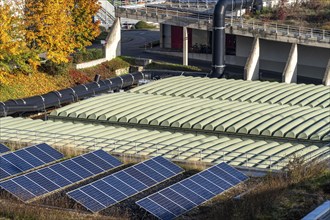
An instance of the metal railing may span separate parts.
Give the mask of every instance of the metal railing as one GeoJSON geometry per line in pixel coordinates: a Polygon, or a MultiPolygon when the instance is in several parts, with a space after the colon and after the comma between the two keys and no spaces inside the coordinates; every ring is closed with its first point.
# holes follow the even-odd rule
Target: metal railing
{"type": "MultiPolygon", "coordinates": [[[[78,150],[90,150],[103,149],[112,153],[121,155],[139,157],[148,157],[161,155],[173,160],[209,163],[214,163],[225,162],[248,169],[253,169],[257,168],[271,170],[281,170],[286,166],[290,159],[290,155],[284,155],[280,156],[262,153],[256,153],[242,152],[238,150],[234,150],[228,151],[219,149],[215,146],[207,148],[194,147],[170,145],[166,145],[158,143],[133,141],[127,141],[123,140],[99,137],[93,137],[77,135],[60,134],[47,132],[38,132],[31,130],[27,130],[8,128],[0,128],[0,142],[6,142],[34,144],[45,142],[55,147],[62,148],[72,148],[78,150]]],[[[319,159],[330,158],[330,147],[329,150],[326,154],[314,155],[304,155],[305,160],[308,161],[319,159]]]]}
{"type": "MultiPolygon", "coordinates": [[[[329,44],[330,42],[330,30],[326,30],[314,28],[294,26],[282,24],[281,23],[265,22],[258,20],[247,20],[235,17],[236,18],[227,18],[226,21],[227,27],[235,30],[248,31],[254,33],[288,37],[304,40],[316,41],[329,44]]],[[[147,7],[131,8],[125,8],[117,7],[116,12],[117,16],[139,19],[146,18],[146,20],[152,20],[155,22],[164,22],[169,21],[173,23],[177,23],[179,26],[186,21],[188,25],[193,23],[202,26],[206,29],[211,30],[212,27],[213,15],[208,13],[187,11],[183,9],[167,8],[155,6],[151,7],[145,6],[147,7]]]]}

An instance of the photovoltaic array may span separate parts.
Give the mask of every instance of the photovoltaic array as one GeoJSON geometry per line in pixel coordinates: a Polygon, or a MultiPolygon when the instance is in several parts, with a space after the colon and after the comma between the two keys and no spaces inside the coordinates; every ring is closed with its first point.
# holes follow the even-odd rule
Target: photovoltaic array
{"type": "Polygon", "coordinates": [[[166,220],[173,219],[201,204],[207,201],[229,189],[248,179],[248,177],[234,168],[225,163],[221,163],[192,176],[153,194],[136,202],[139,206],[145,209],[152,214],[160,219],[166,220]]]}
{"type": "Polygon", "coordinates": [[[0,180],[29,170],[49,163],[64,158],[63,154],[59,152],[50,146],[44,143],[28,147],[18,150],[14,152],[7,153],[0,156],[0,180]]]}
{"type": "Polygon", "coordinates": [[[173,163],[162,157],[158,156],[120,171],[89,184],[69,192],[66,194],[92,212],[98,212],[147,189],[184,171],[183,169],[173,163]]]}
{"type": "Polygon", "coordinates": [[[0,143],[0,154],[6,152],[10,151],[10,149],[6,146],[5,145],[0,143]]]}
{"type": "Polygon", "coordinates": [[[97,150],[56,164],[10,179],[0,183],[0,187],[9,192],[21,200],[26,202],[27,201],[42,196],[71,185],[98,174],[102,173],[123,164],[120,161],[109,154],[102,150],[97,150]]]}

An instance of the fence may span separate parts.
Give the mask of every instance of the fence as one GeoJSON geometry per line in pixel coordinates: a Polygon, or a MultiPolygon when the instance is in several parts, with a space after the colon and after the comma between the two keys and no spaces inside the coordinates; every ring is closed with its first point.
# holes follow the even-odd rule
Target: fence
{"type": "MultiPolygon", "coordinates": [[[[277,23],[258,21],[260,20],[247,20],[235,17],[236,18],[227,18],[226,23],[227,27],[231,27],[236,30],[246,30],[250,32],[257,31],[260,33],[266,33],[269,35],[290,37],[291,38],[296,38],[305,40],[316,41],[329,44],[330,42],[330,30],[325,30],[314,28],[294,26],[277,23]]],[[[187,11],[183,9],[178,9],[159,7],[155,6],[151,7],[132,8],[124,8],[116,7],[116,15],[123,17],[139,19],[146,18],[146,20],[154,20],[154,22],[162,22],[169,21],[178,25],[185,22],[190,25],[192,21],[196,24],[204,26],[207,29],[211,29],[213,19],[213,15],[208,13],[187,11]]]]}
{"type": "MultiPolygon", "coordinates": [[[[29,130],[2,128],[0,130],[0,142],[8,142],[22,144],[35,144],[44,142],[58,148],[70,148],[76,150],[90,150],[103,149],[117,155],[124,156],[142,157],[142,158],[161,155],[173,160],[195,162],[208,163],[212,164],[222,162],[227,162],[232,165],[243,167],[248,170],[257,168],[269,170],[279,170],[283,169],[291,158],[290,155],[283,155],[279,156],[261,153],[255,154],[247,152],[240,152],[239,150],[229,151],[219,149],[215,146],[207,148],[191,147],[186,146],[166,145],[156,143],[148,142],[126,141],[124,140],[73,135],[51,133],[47,132],[37,132],[29,130]]],[[[306,161],[310,161],[316,159],[322,159],[330,157],[330,147],[329,150],[326,154],[318,155],[309,154],[304,156],[306,161]]]]}

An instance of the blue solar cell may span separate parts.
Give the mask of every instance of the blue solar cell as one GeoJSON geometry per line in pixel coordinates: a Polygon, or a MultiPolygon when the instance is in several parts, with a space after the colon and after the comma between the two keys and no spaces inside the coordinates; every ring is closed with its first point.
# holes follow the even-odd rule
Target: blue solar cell
{"type": "Polygon", "coordinates": [[[206,200],[203,197],[194,192],[194,191],[187,188],[180,184],[174,184],[169,188],[181,195],[188,199],[190,201],[191,201],[196,204],[200,204],[204,202],[206,200]]]}
{"type": "Polygon", "coordinates": [[[84,158],[90,161],[93,161],[94,164],[104,170],[108,170],[114,167],[114,166],[104,161],[104,160],[93,154],[88,154],[84,156],[84,158]]]}
{"type": "Polygon", "coordinates": [[[126,168],[125,172],[130,175],[144,184],[148,187],[149,187],[157,183],[157,182],[153,180],[146,175],[139,171],[140,170],[135,169],[135,167],[131,167],[127,169],[126,168]]]}
{"type": "Polygon", "coordinates": [[[171,177],[172,175],[173,177],[173,172],[168,169],[164,167],[159,165],[160,164],[153,160],[149,160],[144,163],[147,166],[152,168],[157,167],[157,171],[167,178],[171,177]]]}
{"type": "Polygon", "coordinates": [[[6,146],[5,145],[0,143],[0,154],[6,152],[10,151],[10,149],[6,146]]]}
{"type": "Polygon", "coordinates": [[[96,195],[92,197],[94,198],[93,199],[102,205],[103,209],[105,207],[104,203],[108,204],[112,204],[116,201],[105,194],[101,191],[97,189],[91,185],[88,185],[84,187],[79,190],[83,192],[87,195],[96,195]]]}
{"type": "Polygon", "coordinates": [[[72,197],[74,197],[76,201],[78,201],[87,205],[84,206],[91,211],[94,212],[96,210],[102,209],[105,207],[95,200],[91,198],[87,199],[88,195],[85,194],[87,193],[84,193],[78,190],[75,191],[72,191],[72,197]]]}
{"type": "Polygon", "coordinates": [[[58,160],[64,157],[64,155],[58,151],[48,145],[44,143],[36,145],[36,147],[56,160],[58,160]]]}
{"type": "Polygon", "coordinates": [[[232,185],[235,185],[241,182],[238,178],[236,178],[228,173],[221,169],[216,166],[214,166],[208,170],[209,171],[202,174],[205,175],[209,175],[211,173],[217,178],[216,176],[222,176],[226,181],[232,185]]]}
{"type": "MultiPolygon", "coordinates": [[[[126,195],[121,192],[108,184],[104,181],[97,181],[90,185],[98,189],[108,189],[103,191],[105,193],[115,201],[115,202],[123,200],[126,196],[126,195]]],[[[104,203],[105,206],[109,206],[107,205],[104,203]]]]}
{"type": "Polygon", "coordinates": [[[93,174],[97,174],[103,172],[104,170],[98,167],[97,166],[86,159],[82,157],[77,157],[73,159],[72,160],[79,164],[83,167],[89,171],[93,174]]]}
{"type": "Polygon", "coordinates": [[[24,201],[27,200],[31,199],[36,196],[34,195],[28,191],[24,189],[20,186],[11,180],[8,181],[4,182],[1,183],[1,187],[7,191],[15,195],[19,195],[18,199],[19,198],[24,201]]]}
{"type": "Polygon", "coordinates": [[[41,150],[37,148],[33,147],[29,147],[29,148],[24,149],[34,155],[45,163],[49,163],[54,161],[54,158],[50,156],[41,150]]]}
{"type": "MultiPolygon", "coordinates": [[[[88,155],[94,153],[92,152],[57,164],[38,170],[34,171],[24,175],[11,179],[10,181],[14,181],[15,183],[21,187],[21,189],[14,190],[5,188],[10,182],[8,180],[0,183],[0,187],[1,187],[10,192],[15,196],[24,201],[29,200],[36,197],[47,194],[61,188],[66,187],[72,184],[106,171],[93,164],[95,160],[104,160],[97,157],[89,157],[88,155]],[[27,196],[17,193],[19,190],[24,191],[29,191],[32,195],[27,196]],[[90,158],[90,161],[84,158],[82,157],[90,158]],[[80,157],[83,160],[76,160],[80,157]],[[89,170],[96,171],[93,173],[89,170]],[[83,164],[78,164],[80,162],[83,164]]],[[[110,156],[111,160],[109,163],[118,164],[122,163],[113,157],[110,156]]],[[[12,185],[15,187],[17,188],[17,185],[12,185]]]]}
{"type": "Polygon", "coordinates": [[[142,163],[139,164],[134,167],[144,173],[148,173],[148,176],[154,180],[158,182],[160,182],[166,179],[166,177],[162,175],[160,174],[162,173],[157,172],[153,169],[142,163]]]}
{"type": "Polygon", "coordinates": [[[114,176],[126,183],[129,183],[131,187],[133,187],[135,190],[140,191],[141,191],[147,188],[147,186],[142,183],[129,175],[127,173],[123,172],[118,172],[114,174],[114,176]]]}
{"type": "Polygon", "coordinates": [[[181,168],[168,160],[163,157],[159,156],[157,158],[156,156],[153,160],[159,163],[163,166],[170,170],[173,173],[177,173],[182,172],[182,168],[181,168]]]}
{"type": "Polygon", "coordinates": [[[0,158],[0,165],[3,170],[10,174],[9,176],[15,174],[22,172],[23,170],[20,169],[13,164],[8,162],[8,161],[3,158],[0,158]]]}
{"type": "Polygon", "coordinates": [[[172,198],[173,202],[180,204],[188,210],[189,210],[196,206],[195,205],[194,203],[188,200],[188,198],[186,198],[174,191],[170,188],[165,188],[164,190],[160,192],[160,194],[168,198],[172,198]]]}
{"type": "Polygon", "coordinates": [[[109,184],[110,185],[116,186],[116,187],[120,188],[122,193],[126,195],[132,195],[138,192],[138,191],[131,186],[130,187],[130,183],[124,182],[112,175],[103,179],[103,181],[109,184]]]}
{"type": "Polygon", "coordinates": [[[206,189],[194,182],[189,178],[190,179],[186,179],[182,181],[181,180],[181,184],[187,188],[192,189],[193,189],[194,192],[202,197],[207,200],[213,197],[215,194],[212,193],[206,189]]]}
{"type": "Polygon", "coordinates": [[[102,150],[97,150],[92,153],[102,159],[108,163],[112,165],[112,167],[116,167],[121,165],[122,163],[118,160],[106,152],[102,150]]]}
{"type": "Polygon", "coordinates": [[[39,159],[28,152],[24,150],[20,150],[20,151],[15,152],[15,156],[16,155],[21,158],[24,158],[24,160],[29,162],[29,165],[30,163],[33,167],[37,167],[40,166],[44,164],[44,162],[40,160],[39,159]]]}
{"type": "Polygon", "coordinates": [[[33,181],[39,183],[37,184],[41,186],[48,191],[52,191],[58,189],[59,187],[58,185],[51,181],[46,178],[37,172],[34,172],[27,174],[26,177],[33,181]]]}
{"type": "Polygon", "coordinates": [[[234,168],[225,163],[221,163],[216,167],[220,168],[228,173],[233,176],[237,178],[242,181],[244,181],[248,179],[248,177],[234,168]]]}
{"type": "Polygon", "coordinates": [[[0,179],[10,176],[10,174],[6,171],[4,169],[0,168],[0,179]]]}
{"type": "Polygon", "coordinates": [[[226,164],[220,164],[212,167],[187,179],[181,181],[177,183],[151,195],[136,202],[141,207],[145,209],[160,219],[172,219],[182,214],[203,203],[228,189],[233,187],[248,178],[248,177],[234,168],[226,164]]]}
{"type": "Polygon", "coordinates": [[[83,167],[78,163],[74,162],[74,160],[68,160],[61,163],[61,164],[72,171],[76,174],[83,178],[87,178],[93,175],[95,175],[83,167]]]}
{"type": "Polygon", "coordinates": [[[151,213],[157,217],[164,220],[170,219],[174,219],[176,216],[164,208],[162,207],[158,204],[148,198],[145,199],[141,200],[140,200],[138,205],[139,205],[150,212],[151,213]]]}
{"type": "Polygon", "coordinates": [[[181,213],[186,211],[187,210],[179,206],[173,202],[162,195],[160,194],[154,194],[149,197],[152,201],[157,201],[158,204],[165,209],[176,216],[180,214],[181,213]]]}
{"type": "Polygon", "coordinates": [[[81,177],[76,174],[65,167],[60,163],[61,164],[56,164],[50,167],[50,169],[51,169],[56,172],[62,175],[63,176],[72,183],[77,182],[83,179],[83,177],[81,177]]]}
{"type": "Polygon", "coordinates": [[[13,164],[19,169],[22,171],[28,170],[33,168],[34,167],[30,164],[21,159],[13,153],[8,154],[4,155],[1,157],[8,161],[12,164],[13,164]]]}
{"type": "Polygon", "coordinates": [[[71,184],[71,182],[59,174],[48,168],[45,168],[38,171],[38,172],[44,176],[51,181],[55,183],[60,187],[64,187],[71,184]]]}
{"type": "Polygon", "coordinates": [[[109,197],[115,201],[112,204],[107,198],[103,196],[98,196],[98,193],[93,193],[96,192],[91,190],[88,192],[86,192],[85,202],[80,198],[81,194],[76,193],[77,190],[85,192],[84,187],[79,188],[76,190],[67,193],[67,195],[75,200],[80,203],[88,209],[94,212],[101,211],[103,208],[98,209],[89,207],[89,200],[95,200],[101,203],[104,207],[108,207],[125,199],[131,196],[155,185],[165,180],[178,174],[184,170],[167,160],[157,157],[138,164],[103,178],[90,184],[92,186],[105,194],[109,197]],[[79,198],[74,198],[76,194],[79,198]],[[161,172],[165,171],[165,175],[161,172]],[[157,160],[158,162],[154,161],[157,160]]]}
{"type": "Polygon", "coordinates": [[[34,195],[37,196],[47,193],[47,190],[46,190],[39,185],[34,182],[30,179],[25,176],[20,176],[11,180],[18,184],[19,185],[23,188],[26,189],[34,195]]]}
{"type": "Polygon", "coordinates": [[[220,178],[212,173],[207,171],[204,172],[200,175],[202,176],[206,176],[204,177],[211,181],[215,184],[223,189],[223,191],[224,191],[230,188],[235,185],[237,184],[230,184],[226,179],[220,178]]]}
{"type": "MultiPolygon", "coordinates": [[[[218,186],[207,180],[200,175],[196,175],[191,178],[190,179],[202,187],[203,187],[209,191],[210,191],[214,194],[218,194],[224,191],[224,189],[218,186]]],[[[232,186],[228,184],[229,188],[230,187],[232,186]]]]}

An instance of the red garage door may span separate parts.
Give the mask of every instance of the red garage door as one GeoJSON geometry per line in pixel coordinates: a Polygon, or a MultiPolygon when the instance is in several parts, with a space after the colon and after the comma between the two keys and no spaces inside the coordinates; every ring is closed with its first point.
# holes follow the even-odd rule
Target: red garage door
{"type": "MultiPolygon", "coordinates": [[[[174,49],[182,49],[183,47],[183,28],[178,26],[171,26],[171,48],[174,49]]],[[[189,29],[188,27],[188,47],[191,48],[192,44],[192,29],[189,29]]]]}

